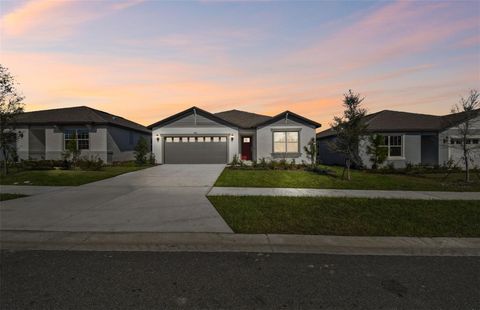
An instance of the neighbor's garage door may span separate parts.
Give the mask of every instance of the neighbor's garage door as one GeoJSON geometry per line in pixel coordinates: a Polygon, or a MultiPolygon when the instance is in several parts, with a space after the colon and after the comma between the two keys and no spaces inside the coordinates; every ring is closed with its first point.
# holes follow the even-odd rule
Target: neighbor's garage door
{"type": "Polygon", "coordinates": [[[196,137],[186,136],[181,137],[165,137],[164,142],[164,163],[169,164],[222,164],[227,163],[227,137],[213,136],[200,136],[196,137]]]}

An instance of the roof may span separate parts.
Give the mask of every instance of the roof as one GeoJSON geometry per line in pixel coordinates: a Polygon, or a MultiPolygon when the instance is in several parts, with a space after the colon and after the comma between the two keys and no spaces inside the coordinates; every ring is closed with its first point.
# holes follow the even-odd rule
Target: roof
{"type": "MultiPolygon", "coordinates": [[[[443,116],[430,115],[424,114],[405,112],[386,110],[385,110],[365,116],[364,121],[369,132],[437,132],[456,125],[461,122],[466,120],[467,116],[466,112],[451,114],[443,116]]],[[[323,138],[335,135],[335,131],[330,128],[317,134],[317,138],[323,138]]],[[[476,109],[473,113],[478,114],[480,109],[476,109]]]]}
{"type": "Polygon", "coordinates": [[[166,125],[178,119],[195,111],[197,114],[205,116],[222,124],[229,126],[247,129],[255,128],[259,126],[268,124],[282,118],[287,114],[295,117],[316,127],[320,127],[320,124],[292,112],[288,111],[283,112],[273,117],[239,110],[230,110],[213,114],[209,112],[194,106],[157,122],[148,126],[148,128],[153,129],[152,128],[166,125]]]}
{"type": "Polygon", "coordinates": [[[247,112],[233,109],[233,110],[224,111],[224,112],[215,113],[216,116],[239,127],[244,128],[254,128],[258,125],[272,119],[272,117],[264,115],[247,112]]]}
{"type": "Polygon", "coordinates": [[[159,121],[148,126],[147,127],[147,128],[152,129],[155,127],[163,126],[175,121],[175,120],[191,113],[194,112],[198,114],[206,117],[228,126],[232,126],[236,127],[238,126],[225,120],[207,111],[202,109],[195,106],[194,106],[190,108],[173,115],[159,121]]]}
{"type": "Polygon", "coordinates": [[[36,125],[42,125],[49,124],[54,125],[83,124],[106,125],[111,125],[125,128],[141,132],[150,133],[151,131],[145,127],[139,124],[119,116],[85,106],[80,106],[78,107],[62,108],[27,112],[20,114],[15,121],[17,124],[36,125]]]}

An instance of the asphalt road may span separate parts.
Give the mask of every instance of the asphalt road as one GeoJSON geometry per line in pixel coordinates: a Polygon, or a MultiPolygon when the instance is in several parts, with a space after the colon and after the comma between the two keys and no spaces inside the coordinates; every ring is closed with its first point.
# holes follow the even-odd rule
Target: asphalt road
{"type": "Polygon", "coordinates": [[[229,253],[94,252],[33,251],[19,252],[2,251],[1,256],[1,274],[0,287],[1,309],[178,309],[393,309],[480,309],[480,257],[413,257],[286,254],[229,253]]]}

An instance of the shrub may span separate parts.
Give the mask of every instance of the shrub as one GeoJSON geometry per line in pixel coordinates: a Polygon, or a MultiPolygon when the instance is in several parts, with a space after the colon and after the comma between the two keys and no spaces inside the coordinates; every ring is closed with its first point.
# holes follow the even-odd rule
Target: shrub
{"type": "Polygon", "coordinates": [[[265,158],[263,157],[262,157],[259,162],[257,166],[260,168],[265,169],[269,168],[268,167],[268,164],[265,158]]]}
{"type": "Polygon", "coordinates": [[[325,175],[336,176],[336,172],[332,170],[330,170],[322,166],[317,165],[313,166],[308,165],[306,168],[307,171],[309,171],[313,172],[317,174],[325,175]]]}
{"type": "Polygon", "coordinates": [[[145,165],[147,162],[147,155],[149,152],[149,148],[147,140],[142,136],[138,141],[134,149],[135,158],[135,162],[139,165],[145,165]]]}
{"type": "Polygon", "coordinates": [[[149,157],[149,161],[148,159],[150,165],[154,165],[156,164],[156,160],[155,155],[154,153],[150,153],[149,157]]]}
{"type": "Polygon", "coordinates": [[[234,167],[239,165],[239,156],[236,154],[234,154],[233,158],[230,164],[230,165],[234,167]]]}
{"type": "Polygon", "coordinates": [[[64,168],[68,167],[68,162],[66,163],[62,160],[22,160],[19,164],[15,165],[20,169],[23,170],[52,170],[58,167],[64,168]]]}
{"type": "Polygon", "coordinates": [[[77,161],[77,163],[78,167],[82,170],[91,171],[98,171],[104,168],[104,162],[101,158],[97,157],[91,157],[89,158],[83,158],[77,161]]]}

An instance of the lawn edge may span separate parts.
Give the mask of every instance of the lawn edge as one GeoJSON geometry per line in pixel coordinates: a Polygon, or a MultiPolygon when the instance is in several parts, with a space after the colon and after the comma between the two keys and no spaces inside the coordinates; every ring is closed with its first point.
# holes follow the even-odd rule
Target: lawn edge
{"type": "Polygon", "coordinates": [[[136,251],[159,252],[252,252],[275,253],[298,253],[321,254],[356,255],[418,256],[480,256],[480,238],[426,238],[404,237],[371,237],[307,235],[249,234],[217,233],[190,233],[146,232],[78,232],[54,231],[21,231],[3,230],[0,235],[0,250],[24,251],[31,250],[84,251],[136,251]]]}

